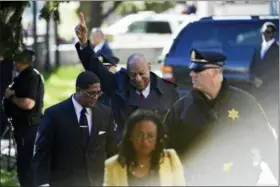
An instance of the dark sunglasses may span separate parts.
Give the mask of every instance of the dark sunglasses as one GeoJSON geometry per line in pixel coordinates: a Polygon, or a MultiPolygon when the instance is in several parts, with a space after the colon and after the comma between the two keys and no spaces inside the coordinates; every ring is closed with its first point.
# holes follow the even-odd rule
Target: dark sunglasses
{"type": "Polygon", "coordinates": [[[273,31],[269,31],[267,30],[264,32],[263,33],[267,34],[271,34],[275,32],[273,31]]]}
{"type": "Polygon", "coordinates": [[[100,96],[104,93],[102,91],[92,92],[90,93],[80,88],[79,89],[85,93],[88,97],[93,98],[98,97],[96,96],[100,96]]]}
{"type": "Polygon", "coordinates": [[[189,70],[196,72],[194,73],[199,73],[208,69],[220,69],[220,67],[198,67],[200,68],[191,69],[189,70]]]}

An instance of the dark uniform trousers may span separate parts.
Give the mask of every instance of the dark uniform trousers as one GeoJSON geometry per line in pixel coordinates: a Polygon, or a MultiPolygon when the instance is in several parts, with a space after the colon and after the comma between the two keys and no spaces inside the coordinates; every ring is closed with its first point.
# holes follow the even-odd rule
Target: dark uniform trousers
{"type": "Polygon", "coordinates": [[[255,185],[261,172],[260,163],[261,159],[267,163],[276,177],[277,175],[278,159],[277,142],[269,128],[266,118],[260,107],[254,98],[246,92],[230,86],[224,81],[220,92],[215,100],[208,100],[204,94],[198,91],[193,91],[188,95],[179,100],[171,109],[164,122],[168,130],[169,142],[169,146],[175,149],[179,154],[184,165],[187,185],[220,185],[224,186],[245,185],[255,185]]]}
{"type": "MultiPolygon", "coordinates": [[[[17,146],[17,171],[18,177],[21,187],[31,187],[35,186],[34,179],[34,174],[32,164],[34,144],[37,130],[37,125],[32,125],[34,126],[27,126],[19,128],[15,128],[14,135],[17,146]]],[[[15,126],[19,127],[20,125],[19,124],[15,124],[15,126]]]]}

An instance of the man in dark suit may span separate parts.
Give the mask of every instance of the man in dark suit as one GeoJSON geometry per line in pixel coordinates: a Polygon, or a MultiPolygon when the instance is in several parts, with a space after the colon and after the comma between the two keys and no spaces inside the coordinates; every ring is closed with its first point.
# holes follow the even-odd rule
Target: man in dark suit
{"type": "Polygon", "coordinates": [[[145,57],[144,55],[136,53],[131,55],[128,59],[127,64],[127,69],[122,69],[114,74],[108,71],[108,70],[100,61],[95,53],[92,49],[87,39],[87,30],[82,12],[80,15],[80,24],[76,28],[76,33],[80,43],[76,43],[76,48],[81,61],[86,70],[96,73],[100,78],[102,90],[107,94],[112,97],[112,107],[115,119],[121,132],[125,124],[128,117],[137,109],[145,109],[153,111],[158,114],[163,118],[168,110],[178,98],[178,93],[176,87],[176,85],[159,77],[151,71],[150,63],[145,57]]]}
{"type": "MultiPolygon", "coordinates": [[[[113,56],[107,55],[100,54],[102,55],[98,57],[99,61],[112,73],[115,73],[116,72],[116,68],[119,61],[119,58],[113,56]]],[[[107,106],[111,107],[111,97],[104,93],[105,94],[103,94],[99,97],[99,101],[107,106]]]]}
{"type": "Polygon", "coordinates": [[[47,109],[38,130],[34,151],[34,165],[37,185],[64,186],[101,186],[103,182],[104,168],[104,162],[107,157],[113,155],[116,150],[115,132],[114,129],[111,109],[97,101],[101,93],[99,78],[93,72],[85,71],[78,75],[76,82],[76,92],[70,98],[47,109]]]}
{"type": "Polygon", "coordinates": [[[278,131],[278,100],[279,90],[278,92],[279,84],[279,44],[275,41],[276,27],[272,22],[265,22],[261,29],[261,32],[263,41],[260,47],[256,49],[254,54],[252,58],[251,66],[251,70],[252,78],[254,85],[251,91],[252,93],[264,108],[265,112],[268,116],[270,122],[273,127],[278,131]]]}
{"type": "Polygon", "coordinates": [[[104,34],[100,28],[93,28],[91,32],[91,43],[95,52],[99,57],[101,54],[108,55],[112,56],[113,54],[112,50],[108,44],[107,40],[105,38],[104,34]]]}

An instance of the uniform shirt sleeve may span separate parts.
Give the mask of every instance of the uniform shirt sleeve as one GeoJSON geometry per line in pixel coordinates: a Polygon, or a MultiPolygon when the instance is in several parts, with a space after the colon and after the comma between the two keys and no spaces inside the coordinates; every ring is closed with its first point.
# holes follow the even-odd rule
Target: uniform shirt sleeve
{"type": "Polygon", "coordinates": [[[39,76],[35,75],[33,75],[26,78],[27,79],[22,80],[20,88],[15,91],[16,92],[16,96],[20,98],[29,98],[35,100],[36,100],[38,90],[39,82],[39,76]]]}

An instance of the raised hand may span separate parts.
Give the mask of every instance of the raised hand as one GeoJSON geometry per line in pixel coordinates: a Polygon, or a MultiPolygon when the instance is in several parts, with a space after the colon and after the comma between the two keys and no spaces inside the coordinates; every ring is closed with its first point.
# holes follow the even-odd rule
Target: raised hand
{"type": "Polygon", "coordinates": [[[86,25],[85,19],[83,14],[81,11],[79,15],[80,20],[80,24],[76,26],[75,30],[76,34],[77,38],[78,36],[79,41],[82,45],[86,43],[87,41],[87,30],[88,32],[86,25]]]}

